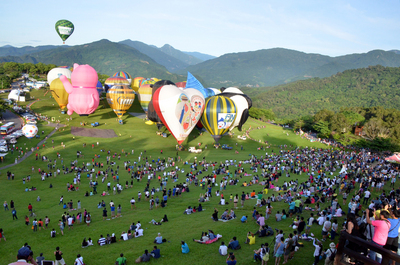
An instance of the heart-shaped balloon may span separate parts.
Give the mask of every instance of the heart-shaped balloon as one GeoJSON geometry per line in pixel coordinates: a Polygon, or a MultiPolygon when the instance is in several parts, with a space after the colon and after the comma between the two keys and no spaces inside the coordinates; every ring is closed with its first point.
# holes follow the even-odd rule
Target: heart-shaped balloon
{"type": "Polygon", "coordinates": [[[193,129],[197,123],[199,121],[204,110],[205,99],[201,92],[195,89],[190,88],[182,90],[174,85],[164,85],[155,92],[153,96],[153,102],[154,108],[162,122],[176,139],[179,145],[183,142],[193,129]]]}

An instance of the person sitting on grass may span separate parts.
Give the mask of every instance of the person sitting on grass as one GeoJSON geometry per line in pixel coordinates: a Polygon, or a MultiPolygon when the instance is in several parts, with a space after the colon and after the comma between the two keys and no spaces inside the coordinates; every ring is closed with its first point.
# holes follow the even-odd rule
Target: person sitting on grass
{"type": "Polygon", "coordinates": [[[240,249],[241,247],[235,235],[230,241],[230,242],[228,246],[228,248],[235,250],[240,249]]]}
{"type": "Polygon", "coordinates": [[[228,248],[223,241],[222,243],[221,241],[221,246],[219,247],[219,251],[220,255],[224,256],[228,254],[227,253],[228,248]]]}
{"type": "Polygon", "coordinates": [[[158,246],[154,246],[154,248],[152,252],[151,250],[151,255],[155,258],[157,259],[161,257],[160,251],[161,250],[156,247],[158,246]]]}
{"type": "Polygon", "coordinates": [[[246,239],[245,243],[251,245],[255,244],[255,235],[249,231],[246,237],[246,239]]]}
{"type": "Polygon", "coordinates": [[[147,262],[151,260],[150,259],[151,255],[149,254],[147,248],[144,252],[144,254],[134,261],[137,263],[143,262],[147,262]]]}
{"type": "Polygon", "coordinates": [[[163,242],[163,236],[162,238],[161,233],[158,233],[158,236],[155,238],[154,243],[158,244],[162,244],[163,242]]]}
{"type": "Polygon", "coordinates": [[[242,216],[241,221],[243,223],[247,223],[247,220],[248,216],[242,216]]]}
{"type": "Polygon", "coordinates": [[[201,238],[202,239],[198,240],[193,239],[194,242],[202,243],[202,244],[210,240],[210,238],[207,234],[206,232],[202,232],[201,238]]]}
{"type": "Polygon", "coordinates": [[[228,220],[229,216],[229,214],[228,209],[226,209],[223,214],[222,214],[220,219],[224,220],[228,220]]]}

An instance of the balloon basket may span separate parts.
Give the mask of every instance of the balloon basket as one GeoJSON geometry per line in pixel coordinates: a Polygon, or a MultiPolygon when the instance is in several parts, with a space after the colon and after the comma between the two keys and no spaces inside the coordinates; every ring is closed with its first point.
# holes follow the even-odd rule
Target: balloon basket
{"type": "Polygon", "coordinates": [[[120,120],[117,122],[121,125],[123,125],[124,124],[122,120],[120,120]]]}
{"type": "Polygon", "coordinates": [[[67,113],[63,110],[61,110],[61,114],[65,114],[67,113]]]}

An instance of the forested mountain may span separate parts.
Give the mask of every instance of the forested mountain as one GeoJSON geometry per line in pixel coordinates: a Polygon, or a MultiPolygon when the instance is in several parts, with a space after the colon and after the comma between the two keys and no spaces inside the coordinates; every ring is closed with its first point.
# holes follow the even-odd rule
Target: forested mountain
{"type": "Polygon", "coordinates": [[[92,43],[64,48],[60,47],[31,54],[18,57],[9,56],[0,58],[0,62],[12,61],[22,63],[29,62],[35,64],[39,62],[46,64],[66,65],[71,66],[75,63],[82,64],[88,64],[95,68],[97,72],[104,74],[111,75],[119,71],[127,71],[134,77],[138,76],[149,77],[155,77],[164,79],[168,79],[175,82],[185,80],[186,76],[179,76],[175,74],[171,74],[165,67],[158,64],[152,59],[134,48],[122,44],[111,42],[107,40],[102,40],[92,43]]]}
{"type": "Polygon", "coordinates": [[[204,61],[200,59],[191,55],[185,53],[181,51],[176,49],[170,45],[166,44],[160,48],[159,49],[163,52],[185,63],[189,65],[194,65],[202,62],[204,61]]]}
{"type": "Polygon", "coordinates": [[[272,109],[276,116],[282,118],[295,118],[307,115],[312,115],[323,109],[337,111],[341,108],[346,107],[368,107],[383,106],[386,108],[392,108],[400,110],[400,68],[377,66],[370,66],[370,67],[352,70],[347,70],[327,78],[313,78],[271,88],[264,92],[258,93],[253,89],[242,89],[245,93],[249,92],[252,97],[254,106],[259,108],[272,109]]]}
{"type": "Polygon", "coordinates": [[[137,41],[127,40],[126,40],[119,42],[119,43],[127,45],[136,49],[142,53],[145,54],[151,58],[156,62],[161,65],[165,66],[168,70],[172,72],[176,72],[177,70],[181,70],[186,68],[189,64],[178,59],[172,56],[165,53],[157,47],[148,45],[144,43],[137,41]]]}
{"type": "Polygon", "coordinates": [[[47,50],[58,48],[65,48],[70,47],[65,45],[61,46],[48,45],[44,46],[36,46],[38,47],[27,46],[19,48],[8,45],[1,47],[0,48],[0,57],[7,56],[20,56],[29,54],[42,51],[47,50]]]}
{"type": "Polygon", "coordinates": [[[314,77],[327,77],[345,70],[378,65],[396,67],[400,66],[400,55],[393,52],[378,50],[371,51],[363,54],[354,54],[335,57],[331,57],[318,54],[309,54],[297,51],[279,48],[261,50],[249,52],[236,53],[226,54],[217,58],[189,67],[185,70],[202,77],[210,85],[215,87],[228,86],[248,86],[261,87],[277,85],[314,77]]]}
{"type": "Polygon", "coordinates": [[[216,56],[212,56],[212,55],[205,54],[198,52],[183,52],[189,55],[193,56],[203,61],[204,61],[216,58],[216,56]]]}

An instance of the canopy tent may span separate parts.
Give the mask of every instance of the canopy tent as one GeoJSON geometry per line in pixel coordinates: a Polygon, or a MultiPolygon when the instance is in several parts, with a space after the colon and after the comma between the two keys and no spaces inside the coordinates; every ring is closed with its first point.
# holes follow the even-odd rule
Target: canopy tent
{"type": "Polygon", "coordinates": [[[389,157],[385,158],[385,160],[391,162],[395,162],[400,163],[400,154],[396,153],[398,154],[395,154],[389,157]]]}

